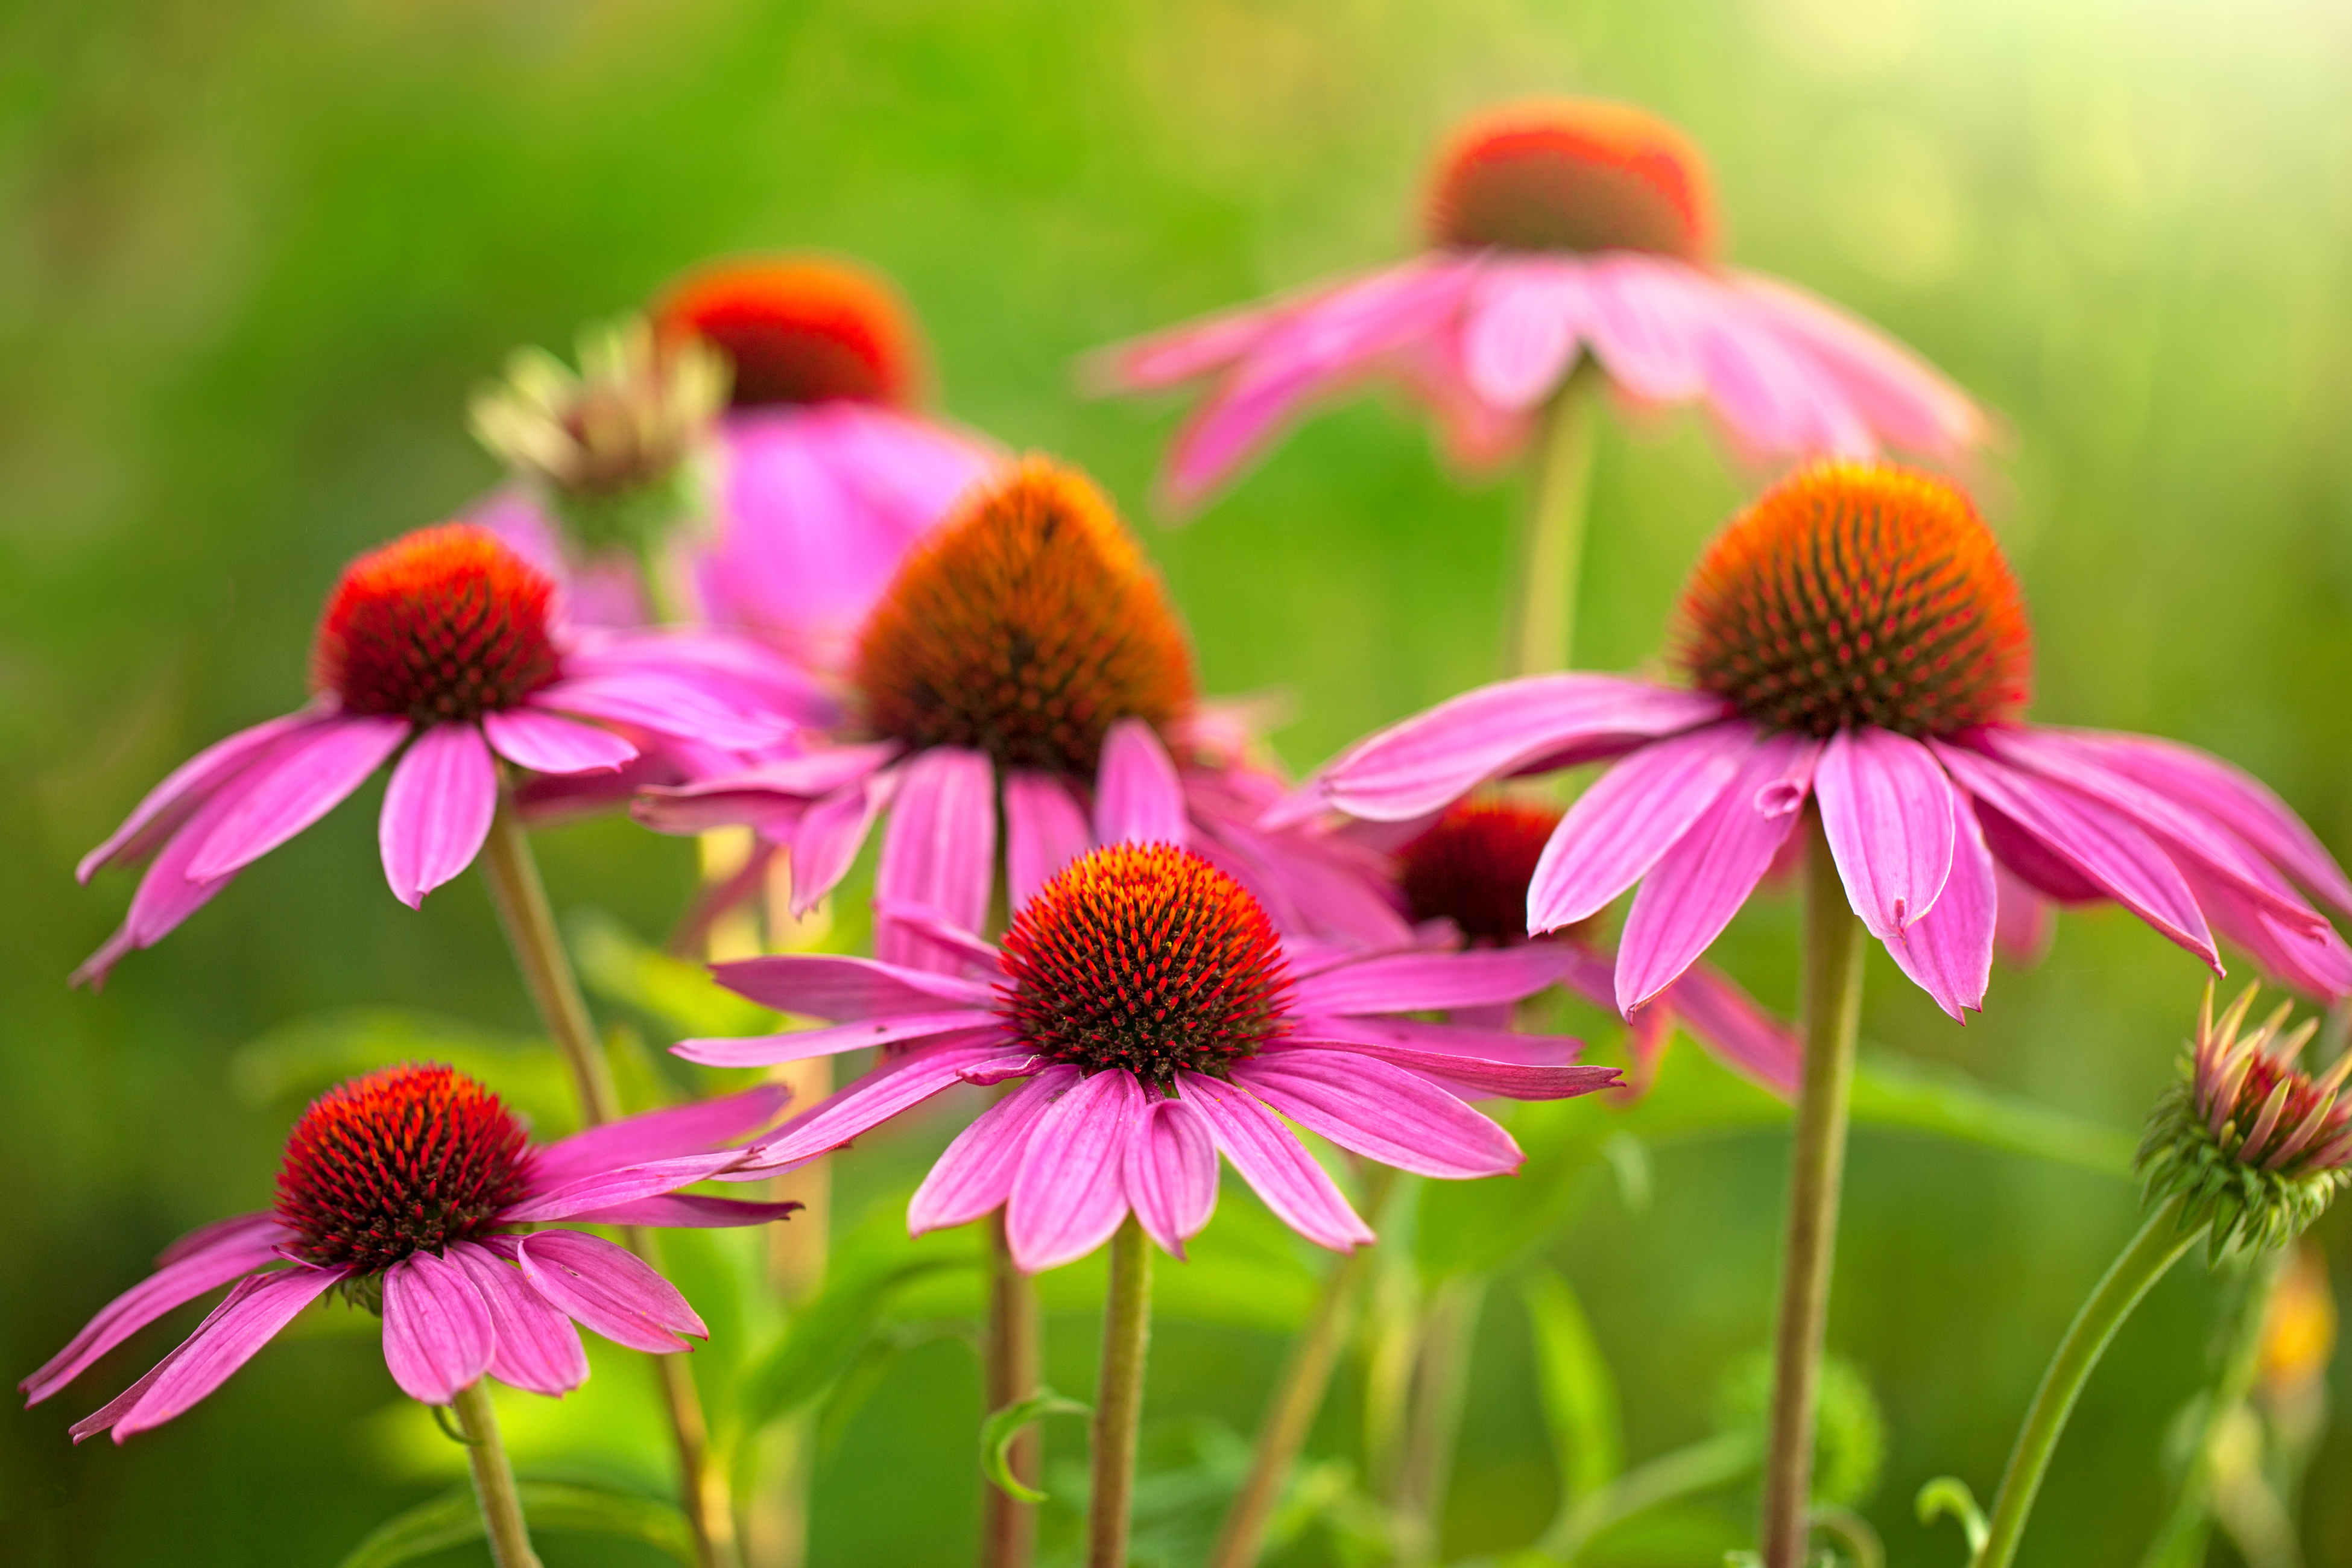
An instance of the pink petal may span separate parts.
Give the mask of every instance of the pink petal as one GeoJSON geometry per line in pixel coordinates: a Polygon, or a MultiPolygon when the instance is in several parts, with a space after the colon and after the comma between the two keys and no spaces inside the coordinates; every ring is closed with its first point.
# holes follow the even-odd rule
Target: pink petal
{"type": "Polygon", "coordinates": [[[875,821],[898,790],[903,770],[893,768],[851,781],[808,807],[791,835],[792,908],[794,919],[803,918],[841,880],[854,862],[875,821]]]}
{"type": "Polygon", "coordinates": [[[280,717],[240,731],[199,752],[154,786],[108,839],[83,858],[76,868],[77,879],[86,884],[101,866],[141,858],[184,822],[214,791],[278,742],[295,732],[335,722],[311,710],[280,717]]]}
{"type": "Polygon", "coordinates": [[[1948,880],[1933,910],[1901,931],[1882,938],[1897,964],[1950,1016],[1964,1024],[1966,1011],[1980,1011],[1989,983],[1997,919],[1998,892],[1993,864],[1973,811],[1963,805],[1956,813],[1957,836],[1948,880]]]}
{"type": "Polygon", "coordinates": [[[762,1036],[686,1039],[671,1047],[673,1053],[688,1060],[716,1067],[767,1066],[884,1046],[901,1046],[946,1035],[996,1026],[1001,1021],[993,1010],[968,1008],[850,1022],[822,1028],[762,1036]]]}
{"type": "Polygon", "coordinates": [[[962,1081],[966,1071],[1027,1061],[1029,1053],[1014,1049],[1001,1037],[992,1042],[921,1047],[870,1072],[752,1147],[743,1170],[768,1170],[795,1163],[841,1146],[900,1111],[962,1081]]]}
{"type": "Polygon", "coordinates": [[[1296,1231],[1318,1245],[1344,1253],[1376,1237],[1355,1214],[1325,1171],[1273,1113],[1244,1087],[1185,1071],[1177,1075],[1180,1096],[1204,1114],[1219,1149],[1273,1212],[1296,1231]]]}
{"type": "Polygon", "coordinates": [[[796,724],[781,715],[751,712],[714,693],[709,684],[677,674],[648,669],[625,674],[567,677],[531,694],[525,701],[533,708],[628,725],[728,750],[754,751],[790,740],[796,724]]]}
{"type": "Polygon", "coordinates": [[[159,1269],[197,1255],[229,1247],[263,1233],[274,1232],[280,1224],[274,1211],[257,1211],[231,1216],[202,1226],[173,1241],[158,1255],[154,1262],[159,1269]]]}
{"type": "Polygon", "coordinates": [[[588,1176],[681,1156],[714,1151],[766,1128],[792,1098],[790,1089],[772,1082],[739,1093],[635,1115],[584,1130],[535,1152],[530,1169],[534,1192],[550,1192],[588,1176]]]}
{"type": "Polygon", "coordinates": [[[157,1272],[109,1302],[54,1358],[17,1384],[28,1405],[40,1403],[60,1390],[108,1352],[173,1309],[271,1262],[285,1237],[273,1215],[240,1216],[247,1228],[230,1235],[225,1241],[167,1262],[157,1272]]]}
{"type": "MultiPolygon", "coordinates": [[[[1507,1133],[1486,1117],[1404,1068],[1366,1055],[1307,1047],[1259,1054],[1234,1064],[1234,1076],[1276,1110],[1342,1147],[1403,1170],[1437,1177],[1469,1178],[1516,1171],[1524,1157],[1507,1133]]],[[[1450,1077],[1461,1070],[1458,1062],[1444,1068],[1450,1077]]]]}
{"type": "Polygon", "coordinates": [[[1841,730],[1822,752],[1813,781],[1823,829],[1853,907],[1872,934],[1889,941],[1933,908],[1951,870],[1956,830],[1953,792],[1934,753],[1919,742],[1885,729],[1841,730]]]}
{"type": "Polygon", "coordinates": [[[1820,742],[1785,731],[1758,742],[1738,774],[1696,822],[1648,870],[1629,910],[1620,944],[1612,986],[1604,1004],[1629,1015],[1673,984],[1711,945],[1763,878],[1798,821],[1821,752],[1820,742]]]}
{"type": "Polygon", "coordinates": [[[1052,775],[1027,770],[1009,771],[1003,785],[1009,908],[1019,909],[1054,875],[1093,846],[1089,826],[1066,784],[1052,775]]]}
{"type": "Polygon", "coordinates": [[[1164,331],[1093,352],[1081,363],[1080,384],[1091,390],[1108,393],[1130,393],[1175,386],[1227,367],[1294,314],[1303,301],[1296,297],[1268,304],[1253,305],[1202,318],[1164,331]]]}
{"type": "Polygon", "coordinates": [[[1612,252],[1592,260],[1588,269],[1588,334],[1594,355],[1612,378],[1639,398],[1653,402],[1680,402],[1697,397],[1705,389],[1699,293],[1705,286],[1687,265],[1666,258],[1612,252]]]}
{"type": "Polygon", "coordinates": [[[499,1219],[512,1223],[542,1222],[573,1219],[674,1192],[679,1188],[725,1174],[743,1163],[743,1151],[724,1150],[706,1153],[677,1155],[582,1175],[558,1187],[541,1187],[500,1211],[499,1219]]]}
{"type": "Polygon", "coordinates": [[[939,950],[960,969],[974,965],[991,976],[1002,973],[1003,952],[958,921],[931,906],[892,898],[877,897],[872,902],[877,924],[897,925],[903,934],[913,936],[939,950]]]}
{"type": "Polygon", "coordinates": [[[526,1281],[547,1302],[583,1326],[618,1344],[662,1354],[686,1348],[674,1334],[708,1339],[709,1330],[678,1291],[648,1265],[615,1244],[581,1232],[559,1229],[532,1233],[520,1238],[516,1253],[526,1281]]]}
{"type": "MultiPolygon", "coordinates": [[[[249,1277],[153,1373],[142,1394],[111,1423],[113,1438],[118,1444],[137,1432],[155,1427],[181,1415],[216,1389],[313,1300],[345,1276],[344,1269],[299,1268],[273,1274],[249,1277]]],[[[77,1439],[100,1428],[87,1421],[76,1426],[77,1439]]]]}
{"type": "Polygon", "coordinates": [[[1483,401],[1505,411],[1521,411],[1538,405],[1560,384],[1576,355],[1591,307],[1582,263],[1566,258],[1513,259],[1495,260],[1480,277],[1465,313],[1461,335],[1462,368],[1469,388],[1483,401]]]}
{"type": "Polygon", "coordinates": [[[2180,869],[2220,935],[2247,951],[2266,973],[2307,994],[2332,1003],[2352,992],[2352,952],[2332,928],[2325,925],[2315,931],[2278,921],[2270,907],[2246,895],[2237,883],[2221,879],[2189,861],[2180,869]]]}
{"type": "Polygon", "coordinates": [[[557,1397],[585,1383],[591,1371],[583,1344],[571,1321],[534,1291],[520,1269],[487,1248],[471,1243],[459,1243],[449,1247],[448,1258],[462,1268],[480,1297],[493,1327],[494,1352],[488,1368],[490,1374],[509,1386],[557,1397]]]}
{"type": "MultiPolygon", "coordinates": [[[[985,754],[958,748],[935,747],[916,754],[906,765],[885,833],[877,876],[877,896],[931,906],[970,931],[977,931],[987,918],[996,864],[996,806],[993,770],[985,754]]],[[[910,932],[885,928],[876,933],[876,957],[886,962],[952,973],[961,968],[961,962],[910,932]]]]}
{"type": "Polygon", "coordinates": [[[1162,844],[1182,847],[1189,838],[1185,795],[1174,765],[1155,731],[1140,719],[1120,719],[1106,734],[1099,764],[1094,815],[1094,837],[1098,844],[1162,844]]]}
{"type": "Polygon", "coordinates": [[[1559,978],[1561,962],[1550,944],[1528,944],[1521,947],[1459,952],[1413,952],[1377,957],[1326,970],[1294,983],[1291,1000],[1296,1012],[1347,1015],[1438,1010],[1518,1000],[1546,988],[1559,978]]]}
{"type": "Polygon", "coordinates": [[[1914,353],[1866,324],[1793,285],[1751,273],[1732,272],[1727,276],[1764,325],[1822,368],[1885,443],[1932,456],[1953,457],[1990,439],[1989,419],[1968,396],[1914,353]]]}
{"type": "Polygon", "coordinates": [[[485,713],[480,723],[489,743],[499,753],[520,766],[545,774],[568,775],[616,770],[638,757],[638,748],[614,732],[529,708],[485,713]]]}
{"type": "Polygon", "coordinates": [[[1742,450],[1755,454],[1826,454],[1865,458],[1877,451],[1877,443],[1864,416],[1848,397],[1839,378],[1813,357],[1787,343],[1748,299],[1717,279],[1708,279],[1688,297],[1698,325],[1701,365],[1708,405],[1742,450]]]}
{"type": "Polygon", "coordinates": [[[1801,1072],[1801,1043],[1789,1026],[1763,1007],[1731,978],[1703,962],[1685,971],[1661,1002],[1709,1054],[1727,1067],[1784,1100],[1793,1099],[1801,1072]]]}
{"type": "Polygon", "coordinates": [[[775,1010],[836,1021],[889,1017],[940,1010],[941,1005],[977,1006],[989,1005],[995,994],[989,983],[855,957],[829,954],[783,954],[714,963],[709,971],[725,988],[775,1010]]]}
{"type": "Polygon", "coordinates": [[[346,716],[319,724],[272,752],[266,763],[238,777],[235,806],[213,829],[184,872],[190,881],[204,882],[225,879],[310,826],[352,793],[394,752],[412,731],[408,719],[394,716],[346,716]]]}
{"type": "MultiPolygon", "coordinates": [[[[1508,1006],[1498,1006],[1492,1020],[1475,1021],[1471,1016],[1489,1009],[1472,1008],[1450,1010],[1447,1022],[1436,1023],[1401,1017],[1346,1017],[1313,1015],[1297,1016],[1283,1042],[1329,1044],[1342,1049],[1357,1049],[1402,1061],[1426,1056],[1515,1066],[1557,1067],[1574,1063],[1584,1044],[1573,1037],[1521,1033],[1507,1028],[1508,1006]]],[[[1602,1005],[1607,1005],[1609,970],[1601,969],[1602,1005]]]]}
{"type": "MultiPolygon", "coordinates": [[[[1354,1054],[1418,1073],[1435,1075],[1476,1093],[1530,1101],[1570,1098],[1619,1085],[1620,1072],[1616,1068],[1561,1063],[1543,1064],[1491,1059],[1474,1055],[1421,1048],[1363,1037],[1351,1030],[1324,1029],[1303,1024],[1298,1033],[1264,1052],[1258,1060],[1280,1063],[1302,1047],[1310,1055],[1354,1054]]],[[[1255,1068],[1242,1076],[1255,1088],[1260,1086],[1255,1068]]],[[[1572,1051],[1581,1042],[1564,1041],[1572,1051]]]]}
{"type": "Polygon", "coordinates": [[[417,1252],[388,1270],[383,1277],[383,1342],[386,1363],[396,1384],[410,1396],[428,1405],[446,1405],[489,1370],[498,1342],[490,1310],[465,1268],[430,1252],[417,1252]]]}
{"type": "Polygon", "coordinates": [[[1058,1096],[1040,1116],[1026,1142],[1007,1200],[1005,1225],[1008,1246],[1016,1268],[1034,1274],[1083,1258],[1108,1240],[1129,1212],[1123,1178],[1127,1145],[1147,1104],[1143,1089],[1130,1073],[1111,1068],[1087,1076],[1058,1096]]]}
{"type": "Polygon", "coordinates": [[[70,984],[102,984],[112,966],[131,951],[154,944],[229,884],[236,873],[205,881],[192,880],[185,872],[215,827],[241,807],[243,797],[234,786],[225,787],[200,805],[168,839],[140,879],[122,926],[70,976],[70,984]]]}
{"type": "Polygon", "coordinates": [[[1722,716],[1726,706],[1716,697],[1627,678],[1582,674],[1554,674],[1504,681],[1466,693],[1361,742],[1324,772],[1316,801],[1269,812],[1266,826],[1311,813],[1324,803],[1357,817],[1396,822],[1437,812],[1486,780],[1533,770],[1538,762],[1558,768],[1629,750],[1648,739],[1694,728],[1722,716]]]}
{"type": "Polygon", "coordinates": [[[726,1228],[761,1225],[788,1219],[791,1214],[805,1206],[797,1201],[761,1202],[727,1199],[705,1195],[669,1193],[581,1211],[562,1216],[583,1224],[652,1227],[726,1228]]]}
{"type": "Polygon", "coordinates": [[[1151,1097],[1127,1142],[1123,1178],[1128,1201],[1144,1232],[1180,1261],[1185,1257],[1183,1242],[1204,1228],[1214,1209],[1218,1182],[1217,1152],[1213,1136],[1203,1112],[1185,1100],[1151,1097]]]}
{"type": "Polygon", "coordinates": [[[435,724],[417,738],[394,768],[383,800],[379,826],[380,853],[394,896],[412,908],[419,908],[425,895],[468,867],[485,842],[497,807],[498,782],[495,760],[479,729],[472,722],[452,721],[435,724]]]}
{"type": "Polygon", "coordinates": [[[1080,1069],[1068,1064],[1051,1065],[989,1107],[957,1136],[937,1160],[908,1204],[908,1233],[915,1235],[964,1224],[986,1215],[1005,1202],[1035,1125],[1054,1101],[1080,1080],[1080,1069]]]}
{"type": "Polygon", "coordinates": [[[1568,812],[1546,845],[1528,889],[1529,932],[1539,933],[1574,923],[1598,912],[1635,882],[1693,826],[1742,771],[1760,738],[1746,721],[1731,721],[1652,743],[1632,753],[1604,773],[1568,812]]]}

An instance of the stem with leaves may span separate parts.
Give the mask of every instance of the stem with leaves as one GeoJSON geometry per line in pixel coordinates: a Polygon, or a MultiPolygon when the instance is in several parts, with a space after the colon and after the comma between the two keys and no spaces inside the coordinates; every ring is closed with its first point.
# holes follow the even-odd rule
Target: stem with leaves
{"type": "Polygon", "coordinates": [[[514,1477],[504,1447],[486,1380],[478,1380],[456,1394],[453,1408],[466,1440],[469,1467],[494,1563],[499,1568],[540,1568],[540,1560],[532,1549],[514,1477]]]}

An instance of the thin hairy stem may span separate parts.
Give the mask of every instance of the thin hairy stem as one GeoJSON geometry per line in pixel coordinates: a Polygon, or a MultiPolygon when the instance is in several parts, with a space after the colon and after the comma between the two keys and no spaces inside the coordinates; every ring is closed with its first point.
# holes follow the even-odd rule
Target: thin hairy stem
{"type": "Polygon", "coordinates": [[[478,1380],[456,1394],[454,1410],[466,1440],[470,1471],[495,1568],[540,1568],[540,1561],[531,1545],[515,1480],[504,1447],[486,1380],[478,1380]]]}

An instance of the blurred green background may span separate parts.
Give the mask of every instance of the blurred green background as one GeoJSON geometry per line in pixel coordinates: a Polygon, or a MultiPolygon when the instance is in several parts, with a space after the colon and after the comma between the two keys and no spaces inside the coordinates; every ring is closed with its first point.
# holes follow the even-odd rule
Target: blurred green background
{"type": "MultiPolygon", "coordinates": [[[[1906,337],[2004,415],[2013,439],[1982,493],[2027,583],[2039,629],[2039,717],[2177,734],[2255,768],[2342,853],[2352,848],[2352,8],[2312,0],[1717,0],[1674,5],[1486,0],[749,4],[745,0],[34,4],[0,12],[0,798],[12,827],[0,843],[0,1352],[12,1377],[36,1365],[184,1229],[262,1202],[299,1093],[248,1043],[326,1008],[413,1007],[518,1034],[530,1019],[474,878],[409,913],[387,895],[374,859],[373,791],[268,860],[96,997],[63,986],[127,902],[128,878],[78,890],[69,868],[163,772],[205,742],[299,700],[310,624],[339,564],[360,549],[457,509],[495,478],[459,423],[466,393],[521,341],[553,346],[715,251],[822,245],[889,269],[920,309],[953,416],[1087,464],[1138,511],[1173,412],[1079,402],[1066,367],[1087,346],[1408,249],[1423,157],[1452,116],[1504,94],[1576,89],[1640,100],[1685,124],[1713,153],[1737,258],[1827,292],[1906,337]]],[[[1145,531],[1192,621],[1212,690],[1287,689],[1298,716],[1279,742],[1296,766],[1491,672],[1512,488],[1449,479],[1409,412],[1362,400],[1318,418],[1185,531],[1145,531]]],[[[2021,1407],[2063,1323],[2134,1222],[2123,1180],[1868,1128],[1856,1133],[1831,1342],[1871,1377],[1891,1425],[1885,1479],[1867,1508],[1898,1564],[1959,1562],[1958,1532],[1911,1522],[1911,1491],[1942,1470],[1990,1491],[2021,1407]]],[[[61,1563],[331,1563],[379,1520],[446,1485],[457,1460],[402,1409],[366,1325],[326,1321],[275,1345],[196,1413],[128,1447],[69,1447],[63,1429],[173,1342],[158,1327],[54,1404],[0,1421],[0,1559],[61,1563]]],[[[1643,1458],[1707,1432],[1719,1381],[1768,1331],[1784,1136],[1771,1128],[1650,1141],[1647,1206],[1593,1166],[1543,1253],[1575,1286],[1625,1390],[1629,1452],[1643,1458]]],[[[1874,956],[1867,1036],[2126,1131],[2166,1077],[2200,984],[2192,961],[2117,914],[2068,916],[2038,969],[1999,973],[1983,1019],[1959,1030],[1874,956]]],[[[952,1338],[910,1350],[836,1435],[815,1487],[813,1559],[825,1568],[962,1561],[972,1514],[976,1378],[952,1338]]],[[[2219,1291],[2192,1266],[2157,1290],[2089,1388],[2025,1552],[2039,1564],[2134,1563],[2162,1492],[2161,1429],[2201,1377],[2219,1291]]],[[[1603,445],[1580,652],[1604,668],[1648,658],[1691,553],[1740,492],[1694,420],[1603,445]]],[[[1219,1304],[1215,1276],[1164,1302],[1150,1387],[1160,1456],[1211,1420],[1245,1430],[1317,1260],[1268,1239],[1234,1183],[1196,1269],[1259,1247],[1295,1295],[1219,1304]]],[[[1522,1317],[1498,1290],[1480,1347],[1446,1540],[1454,1557],[1524,1544],[1554,1501],[1522,1317]]],[[[546,840],[554,898],[657,936],[693,880],[690,847],[606,821],[546,840]]],[[[1768,903],[1742,917],[1723,955],[1768,1001],[1791,1003],[1792,912],[1768,903]]],[[[945,1131],[930,1124],[841,1160],[846,1204],[879,1214],[945,1131]]],[[[1092,1377],[1084,1279],[1056,1288],[1052,1376],[1081,1394],[1092,1377]]],[[[2303,1519],[2312,1563],[2352,1563],[2352,1493],[2317,1485],[2303,1519]]],[[[575,1403],[580,1425],[629,1424],[635,1369],[616,1362],[575,1403]]],[[[1620,1542],[1615,1562],[1706,1562],[1703,1520],[1676,1542],[1620,1542]]],[[[1352,1369],[1315,1440],[1320,1456],[1352,1453],[1352,1369]]],[[[636,1550],[554,1535],[550,1563],[652,1561],[636,1550]]],[[[610,1446],[581,1463],[657,1481],[660,1456],[610,1446]]],[[[2352,1283],[2342,1214],[2322,1227],[2339,1294],[2352,1283]]],[[[1331,1531],[1311,1529],[1281,1561],[1337,1562],[1331,1531]]],[[[518,1398],[509,1419],[537,1433],[573,1415],[518,1398]]],[[[2314,1473],[2345,1475],[2352,1439],[2337,1434],[2314,1473]]]]}

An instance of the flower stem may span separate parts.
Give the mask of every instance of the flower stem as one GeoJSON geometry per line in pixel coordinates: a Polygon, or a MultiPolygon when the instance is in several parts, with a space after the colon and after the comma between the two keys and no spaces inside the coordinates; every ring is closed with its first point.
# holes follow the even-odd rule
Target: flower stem
{"type": "Polygon", "coordinates": [[[2179,1222],[2185,1200],[2177,1194],[2151,1214],[2076,1314],[2036,1392],[2009,1461],[1992,1509],[1985,1543],[1970,1568],[2006,1568],[2014,1556],[2046,1468],[2081,1390],[2122,1322],[2147,1292],[2193,1244],[2203,1226],[2184,1229],[2179,1222]]]}
{"type": "Polygon", "coordinates": [[[1542,673],[1570,667],[1598,419],[1596,375],[1582,365],[1562,383],[1542,411],[1530,464],[1530,497],[1519,528],[1505,659],[1507,678],[1542,673]]]}
{"type": "Polygon", "coordinates": [[[1765,1568],[1801,1568],[1808,1532],[1816,1388],[1824,1342],[1864,970],[1865,931],[1853,909],[1817,816],[1809,813],[1802,993],[1804,1054],[1795,1116],[1789,1206],[1762,1491],[1761,1545],[1765,1568]]]}
{"type": "MultiPolygon", "coordinates": [[[[988,1313],[983,1343],[984,1402],[989,1412],[998,1410],[1034,1394],[1037,1386],[1039,1346],[1037,1305],[1033,1282],[1013,1260],[1004,1228],[1004,1211],[1001,1206],[987,1221],[990,1270],[988,1313]]],[[[1028,1568],[1034,1552],[1034,1510],[992,1485],[982,1485],[980,1568],[1028,1568]]],[[[1042,1443],[1034,1425],[1014,1437],[1007,1455],[1010,1472],[1025,1484],[1035,1488],[1040,1476],[1042,1443]]]]}
{"type": "Polygon", "coordinates": [[[1100,1366],[1092,1429],[1092,1484],[1088,1513],[1088,1568],[1125,1568],[1150,1314],[1150,1244],[1131,1213],[1111,1239],[1100,1366]]]}
{"type": "MultiPolygon", "coordinates": [[[[1259,1425],[1250,1467],[1223,1519],[1206,1568],[1250,1568],[1257,1560],[1266,1526],[1322,1403],[1339,1352],[1349,1338],[1360,1293],[1376,1258],[1372,1246],[1360,1246],[1328,1270],[1311,1317],[1293,1345],[1259,1425]]],[[[1362,1190],[1365,1213],[1377,1223],[1395,1173],[1387,1166],[1370,1166],[1362,1190]]]]}
{"type": "MultiPolygon", "coordinates": [[[[481,863],[517,963],[539,1012],[572,1074],[583,1123],[593,1127],[618,1116],[618,1100],[609,1066],[553,917],[510,787],[503,787],[481,863]]],[[[738,1558],[736,1528],[725,1472],[708,1459],[708,1426],[690,1369],[679,1354],[653,1357],[678,1455],[681,1504],[694,1530],[703,1568],[732,1568],[738,1558]]],[[[624,1241],[632,1252],[652,1263],[653,1243],[647,1233],[633,1228],[624,1231],[624,1241]]]]}
{"type": "Polygon", "coordinates": [[[2208,1392],[2172,1508],[2143,1559],[2143,1568],[2172,1568],[2176,1564],[2201,1563],[2209,1525],[2217,1441],[2234,1413],[2245,1405],[2261,1369],[2263,1341],[2270,1308],[2280,1279],[2293,1260],[2293,1250],[2284,1248],[2252,1259],[2239,1289],[2222,1361],[2213,1388],[2208,1392]]]}
{"type": "Polygon", "coordinates": [[[514,1477],[504,1447],[486,1380],[478,1380],[456,1394],[454,1410],[466,1438],[471,1475],[496,1568],[540,1568],[540,1560],[532,1549],[514,1477]]]}
{"type": "Polygon", "coordinates": [[[1442,1560],[1440,1549],[1444,1500],[1453,1473],[1455,1450],[1467,1394],[1471,1355],[1487,1281],[1482,1273],[1452,1279],[1440,1285],[1420,1325],[1420,1353],[1412,1394],[1412,1411],[1397,1486],[1397,1560],[1402,1568],[1429,1568],[1442,1560]]]}

